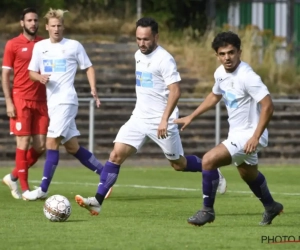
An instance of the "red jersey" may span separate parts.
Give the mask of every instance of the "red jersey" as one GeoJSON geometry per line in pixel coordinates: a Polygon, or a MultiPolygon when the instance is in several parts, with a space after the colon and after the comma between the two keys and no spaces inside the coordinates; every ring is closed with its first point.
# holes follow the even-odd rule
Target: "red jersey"
{"type": "Polygon", "coordinates": [[[14,73],[14,77],[12,93],[12,98],[18,98],[35,101],[46,101],[46,89],[44,84],[30,80],[29,75],[28,67],[32,56],[32,51],[35,43],[44,39],[40,37],[36,37],[34,41],[28,40],[22,33],[19,36],[12,39],[7,42],[5,47],[3,59],[2,68],[13,69],[14,73]]]}

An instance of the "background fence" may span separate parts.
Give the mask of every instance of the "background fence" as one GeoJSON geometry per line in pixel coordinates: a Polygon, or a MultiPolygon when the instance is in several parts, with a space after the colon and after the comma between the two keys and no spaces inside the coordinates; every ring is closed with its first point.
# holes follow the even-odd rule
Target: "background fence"
{"type": "MultiPolygon", "coordinates": [[[[89,148],[92,151],[101,159],[106,159],[113,147],[113,141],[120,127],[128,120],[135,105],[135,98],[102,98],[102,104],[100,109],[95,108],[94,101],[88,98],[81,98],[77,120],[78,128],[82,134],[79,140],[82,145],[89,148]]],[[[275,110],[274,115],[269,127],[269,147],[265,149],[260,153],[260,157],[266,160],[295,159],[299,159],[300,155],[300,132],[299,128],[300,112],[300,100],[280,99],[274,99],[275,110]]],[[[185,131],[181,132],[182,142],[185,150],[185,154],[195,154],[201,156],[215,145],[226,138],[228,132],[227,113],[222,102],[217,108],[204,114],[193,122],[185,131]]],[[[0,130],[0,160],[10,160],[14,158],[15,142],[13,137],[9,135],[9,122],[5,112],[4,98],[0,98],[0,117],[1,121],[0,130]]],[[[152,142],[150,142],[143,147],[140,153],[136,155],[136,159],[165,159],[159,147],[152,142]]],[[[190,114],[199,104],[203,99],[194,99],[184,98],[179,101],[180,116],[184,116],[190,114]]],[[[72,159],[72,157],[67,155],[62,148],[61,158],[68,159],[72,159]]]]}

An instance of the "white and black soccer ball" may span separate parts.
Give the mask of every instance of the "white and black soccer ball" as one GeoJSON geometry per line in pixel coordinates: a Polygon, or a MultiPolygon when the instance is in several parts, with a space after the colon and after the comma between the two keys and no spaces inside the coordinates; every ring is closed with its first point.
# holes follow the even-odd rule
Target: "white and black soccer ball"
{"type": "Polygon", "coordinates": [[[68,199],[65,197],[61,195],[53,195],[46,200],[44,204],[43,211],[46,218],[53,222],[63,222],[67,220],[71,214],[71,205],[68,199]]]}

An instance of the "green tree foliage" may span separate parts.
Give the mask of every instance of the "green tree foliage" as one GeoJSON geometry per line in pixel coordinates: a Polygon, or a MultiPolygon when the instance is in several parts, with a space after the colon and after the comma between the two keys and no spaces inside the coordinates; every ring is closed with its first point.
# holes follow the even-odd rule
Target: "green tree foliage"
{"type": "MultiPolygon", "coordinates": [[[[21,0],[2,0],[0,3],[0,14],[17,18],[22,10],[27,7],[36,7],[43,15],[49,7],[56,8],[72,9],[76,8],[80,9],[84,13],[83,18],[90,18],[99,14],[103,14],[122,19],[136,16],[136,8],[137,0],[76,0],[78,1],[70,0],[29,0],[25,1],[21,0]]],[[[205,12],[207,0],[142,0],[142,9],[143,15],[151,16],[157,19],[161,24],[170,29],[181,30],[188,27],[202,31],[205,30],[206,24],[206,16],[205,12]]]]}

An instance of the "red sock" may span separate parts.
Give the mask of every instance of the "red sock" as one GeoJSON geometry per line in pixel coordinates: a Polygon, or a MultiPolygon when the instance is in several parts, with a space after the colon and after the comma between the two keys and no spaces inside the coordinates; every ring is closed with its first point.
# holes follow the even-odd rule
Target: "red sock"
{"type": "Polygon", "coordinates": [[[40,154],[32,147],[27,151],[27,153],[26,158],[28,162],[28,166],[29,168],[35,164],[40,156],[42,155],[40,154]]]}
{"type": "Polygon", "coordinates": [[[23,192],[27,190],[29,190],[28,179],[28,162],[26,158],[27,152],[27,150],[22,150],[17,148],[16,151],[16,167],[18,171],[18,176],[20,183],[21,188],[23,192]]]}
{"type": "Polygon", "coordinates": [[[18,170],[16,166],[15,166],[11,173],[12,178],[16,180],[18,179],[18,170]]]}
{"type": "MultiPolygon", "coordinates": [[[[37,153],[37,152],[32,146],[27,152],[26,157],[28,164],[28,168],[29,168],[34,165],[42,154],[37,153]]],[[[12,177],[17,180],[18,178],[18,169],[16,166],[11,173],[12,177]]]]}

